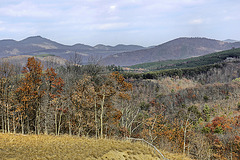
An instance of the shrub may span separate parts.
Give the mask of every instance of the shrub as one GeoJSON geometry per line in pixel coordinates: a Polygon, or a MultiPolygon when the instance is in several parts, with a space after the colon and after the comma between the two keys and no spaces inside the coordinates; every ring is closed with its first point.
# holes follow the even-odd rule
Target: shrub
{"type": "Polygon", "coordinates": [[[203,98],[206,103],[209,99],[207,95],[203,95],[205,96],[203,98]]]}
{"type": "Polygon", "coordinates": [[[214,133],[217,133],[222,134],[224,131],[221,126],[217,126],[214,131],[214,133]]]}
{"type": "Polygon", "coordinates": [[[202,129],[202,133],[210,133],[210,128],[208,127],[203,127],[202,129]]]}
{"type": "Polygon", "coordinates": [[[140,105],[141,110],[145,110],[145,111],[149,110],[150,104],[143,102],[141,102],[140,105]]]}

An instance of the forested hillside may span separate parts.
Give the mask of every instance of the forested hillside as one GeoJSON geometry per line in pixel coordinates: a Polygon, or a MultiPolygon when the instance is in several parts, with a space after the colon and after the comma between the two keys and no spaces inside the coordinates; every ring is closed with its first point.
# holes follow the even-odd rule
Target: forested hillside
{"type": "Polygon", "coordinates": [[[107,65],[111,65],[113,64],[123,66],[129,66],[144,63],[155,62],[167,60],[175,60],[184,59],[188,58],[201,56],[206,55],[208,54],[240,47],[240,43],[238,42],[233,43],[229,43],[212,39],[205,38],[201,38],[195,37],[197,38],[178,38],[159,45],[154,47],[138,50],[119,53],[112,55],[110,55],[106,57],[101,60],[102,64],[107,65]]]}
{"type": "Polygon", "coordinates": [[[125,139],[126,137],[143,138],[160,149],[175,153],[179,153],[184,154],[195,159],[240,159],[240,139],[239,135],[240,129],[240,82],[239,61],[233,61],[225,62],[214,67],[192,68],[185,70],[170,70],[155,74],[146,73],[146,74],[132,76],[128,74],[123,75],[118,72],[111,72],[107,68],[94,63],[83,66],[77,65],[74,63],[68,63],[64,66],[55,66],[45,69],[40,61],[31,56],[24,67],[20,70],[18,66],[15,66],[6,61],[2,61],[0,65],[0,96],[1,100],[0,107],[0,130],[4,133],[37,134],[48,134],[61,135],[65,134],[74,135],[82,137],[88,136],[94,138],[116,138],[125,139]]]}
{"type": "Polygon", "coordinates": [[[233,49],[220,52],[212,53],[207,55],[196,57],[184,59],[176,60],[171,60],[163,61],[148,63],[139,64],[131,66],[130,67],[130,68],[135,69],[141,68],[151,70],[161,70],[178,68],[189,68],[198,67],[206,65],[212,65],[210,64],[220,63],[224,61],[224,60],[228,60],[230,61],[234,59],[235,58],[239,58],[240,56],[240,48],[236,48],[238,49],[233,49]]]}

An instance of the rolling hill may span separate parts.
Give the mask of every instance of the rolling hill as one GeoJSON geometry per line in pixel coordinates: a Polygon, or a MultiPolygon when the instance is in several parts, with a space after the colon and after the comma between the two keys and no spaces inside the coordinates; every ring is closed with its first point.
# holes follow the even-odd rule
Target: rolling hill
{"type": "Polygon", "coordinates": [[[170,60],[158,62],[140,64],[136,65],[130,66],[134,72],[125,72],[124,75],[125,78],[144,79],[157,79],[160,77],[167,77],[165,76],[176,77],[174,76],[191,78],[204,79],[205,83],[210,83],[218,81],[223,82],[229,82],[236,78],[238,78],[240,74],[239,70],[240,66],[240,48],[236,48],[238,49],[233,49],[214,53],[202,56],[191,58],[180,60],[170,60]]]}
{"type": "Polygon", "coordinates": [[[204,38],[179,38],[151,48],[134,51],[115,54],[102,59],[101,63],[105,65],[111,65],[113,64],[123,66],[128,66],[143,63],[149,62],[153,62],[167,60],[175,60],[182,59],[199,56],[205,55],[211,53],[240,47],[240,42],[230,43],[222,41],[204,38]]]}
{"type": "Polygon", "coordinates": [[[133,69],[138,69],[140,68],[150,70],[159,70],[179,68],[189,68],[202,66],[207,65],[209,65],[222,62],[227,59],[235,58],[239,58],[240,56],[240,48],[236,48],[238,49],[232,49],[224,51],[213,53],[202,56],[189,58],[185,59],[175,60],[170,60],[155,62],[139,64],[131,66],[129,67],[133,69]]]}
{"type": "Polygon", "coordinates": [[[97,57],[105,57],[112,54],[143,49],[144,47],[136,45],[122,45],[111,46],[101,45],[91,46],[78,43],[74,45],[70,46],[68,45],[64,45],[40,36],[32,36],[34,37],[29,37],[20,41],[18,41],[10,39],[4,40],[0,40],[0,58],[3,57],[22,55],[29,55],[50,54],[54,55],[67,59],[72,55],[76,53],[77,54],[81,55],[83,58],[83,63],[86,63],[87,61],[90,56],[97,57]]]}

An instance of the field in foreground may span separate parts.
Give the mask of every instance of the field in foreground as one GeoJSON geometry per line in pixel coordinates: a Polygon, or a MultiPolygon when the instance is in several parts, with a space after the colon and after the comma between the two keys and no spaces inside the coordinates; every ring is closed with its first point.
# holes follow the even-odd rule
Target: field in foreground
{"type": "MultiPolygon", "coordinates": [[[[31,135],[9,134],[4,134],[0,133],[0,159],[6,160],[33,159],[84,159],[89,160],[94,159],[125,160],[123,159],[147,160],[151,160],[158,159],[157,155],[153,152],[152,148],[149,147],[140,143],[132,143],[128,141],[122,141],[110,139],[100,139],[82,138],[71,136],[60,136],[38,135],[31,135]]],[[[162,151],[165,157],[169,159],[184,159],[188,160],[189,158],[184,157],[183,155],[173,154],[166,152],[162,151]]]]}

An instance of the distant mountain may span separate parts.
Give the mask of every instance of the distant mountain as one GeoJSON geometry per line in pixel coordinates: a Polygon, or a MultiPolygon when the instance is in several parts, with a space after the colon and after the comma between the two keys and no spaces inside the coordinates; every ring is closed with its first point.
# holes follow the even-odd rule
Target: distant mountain
{"type": "Polygon", "coordinates": [[[232,43],[239,42],[240,42],[240,41],[235,40],[231,39],[227,39],[223,41],[225,42],[232,43]]]}
{"type": "Polygon", "coordinates": [[[126,49],[127,48],[129,50],[137,50],[144,49],[144,47],[137,45],[126,45],[120,44],[113,47],[113,49],[117,51],[121,51],[126,49]]]}
{"type": "Polygon", "coordinates": [[[234,48],[239,48],[240,46],[240,42],[230,43],[229,43],[222,41],[204,38],[179,38],[151,48],[133,51],[114,54],[102,59],[101,63],[105,65],[111,65],[113,64],[123,66],[128,66],[143,63],[149,62],[153,62],[172,59],[172,60],[189,58],[192,57],[205,55],[207,54],[234,48]]]}
{"type": "Polygon", "coordinates": [[[76,53],[77,54],[82,55],[84,63],[87,61],[90,56],[95,57],[106,57],[106,56],[118,53],[137,50],[144,49],[144,47],[135,45],[122,45],[112,46],[100,45],[92,46],[81,44],[79,43],[71,46],[67,45],[64,45],[40,36],[32,36],[34,37],[29,37],[20,41],[16,41],[11,39],[4,40],[0,40],[0,58],[3,57],[22,55],[30,55],[50,54],[58,56],[67,59],[72,55],[76,53]]]}
{"type": "Polygon", "coordinates": [[[94,50],[94,47],[87,45],[81,44],[77,43],[79,44],[76,44],[70,47],[73,49],[78,50],[88,51],[89,50],[94,50]]]}

